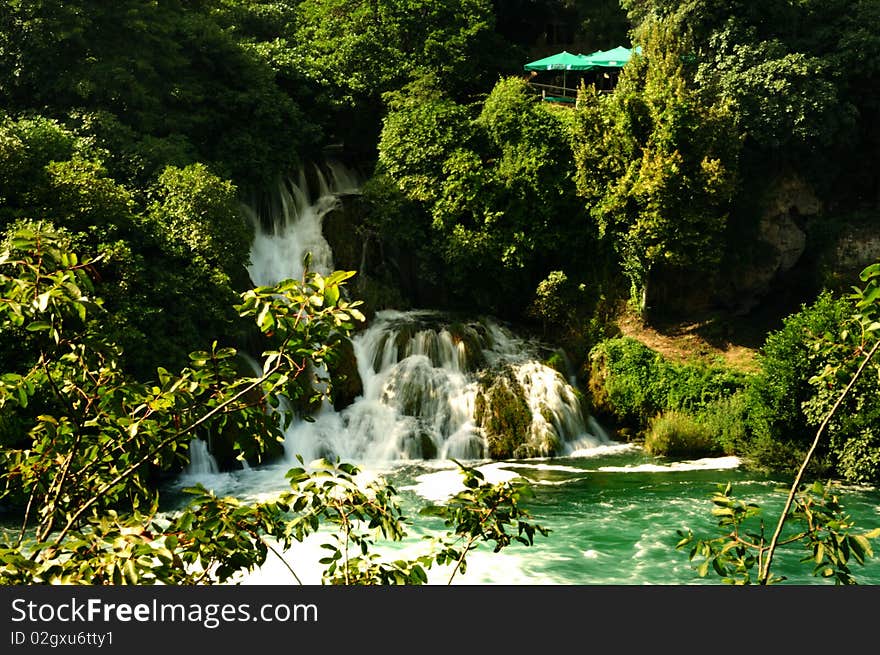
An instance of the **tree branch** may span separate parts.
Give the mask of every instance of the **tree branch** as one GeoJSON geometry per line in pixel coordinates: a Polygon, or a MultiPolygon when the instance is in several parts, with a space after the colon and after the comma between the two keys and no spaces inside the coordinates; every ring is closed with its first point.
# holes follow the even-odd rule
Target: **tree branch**
{"type": "Polygon", "coordinates": [[[54,541],[53,546],[59,545],[66,535],[84,513],[92,506],[110,489],[133,473],[139,467],[147,462],[158,452],[167,445],[191,432],[218,414],[227,406],[236,401],[260,385],[280,367],[281,359],[280,357],[273,366],[259,378],[227,400],[220,404],[183,430],[172,435],[158,442],[154,448],[111,480],[100,487],[93,496],[71,515],[66,524],[54,541]]]}
{"type": "Polygon", "coordinates": [[[767,555],[757,583],[764,585],[768,584],[773,556],[779,540],[780,535],[809,462],[818,446],[820,439],[837,410],[880,346],[880,340],[878,340],[866,356],[833,406],[818,429],[811,446],[800,467],[790,489],[785,505],[767,550],[767,555]]]}

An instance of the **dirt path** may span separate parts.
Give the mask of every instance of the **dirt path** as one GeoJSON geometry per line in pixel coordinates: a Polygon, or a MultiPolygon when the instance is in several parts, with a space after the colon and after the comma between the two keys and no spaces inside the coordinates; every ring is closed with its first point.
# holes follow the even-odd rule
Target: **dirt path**
{"type": "Polygon", "coordinates": [[[636,339],[671,360],[680,361],[699,359],[709,364],[723,364],[742,371],[753,372],[758,369],[756,358],[757,350],[752,347],[735,343],[732,335],[724,334],[731,329],[711,319],[700,322],[657,327],[647,326],[632,311],[624,311],[618,316],[617,325],[623,335],[636,339]]]}

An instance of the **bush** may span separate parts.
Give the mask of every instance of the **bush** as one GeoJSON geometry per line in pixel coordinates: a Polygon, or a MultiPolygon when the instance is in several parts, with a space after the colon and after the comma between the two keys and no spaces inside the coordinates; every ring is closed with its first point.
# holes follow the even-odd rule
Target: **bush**
{"type": "Polygon", "coordinates": [[[652,455],[671,457],[690,457],[694,458],[717,455],[723,451],[711,429],[696,418],[686,412],[675,410],[670,410],[650,420],[645,443],[645,450],[652,455]]]}
{"type": "MultiPolygon", "coordinates": [[[[754,435],[746,454],[762,466],[775,470],[791,470],[799,463],[815,432],[804,409],[816,396],[818,390],[809,380],[824,368],[829,356],[813,346],[814,342],[825,337],[836,338],[852,313],[847,302],[833,297],[830,293],[822,293],[811,306],[803,306],[801,311],[785,319],[782,328],[768,336],[759,357],[761,371],[754,379],[749,389],[750,425],[754,435]]],[[[821,458],[827,454],[827,447],[823,445],[818,454],[821,458]]]]}
{"type": "Polygon", "coordinates": [[[594,405],[599,412],[624,424],[640,429],[646,429],[648,418],[668,410],[686,410],[695,414],[709,407],[718,400],[729,397],[746,386],[749,379],[746,374],[719,366],[710,366],[697,362],[670,362],[659,353],[632,338],[621,337],[603,341],[592,350],[590,356],[591,371],[590,384],[594,405]]]}
{"type": "Polygon", "coordinates": [[[699,423],[704,426],[713,437],[725,455],[731,455],[743,453],[750,437],[749,422],[750,411],[748,394],[745,390],[741,390],[728,397],[721,398],[711,403],[698,416],[699,423]]]}

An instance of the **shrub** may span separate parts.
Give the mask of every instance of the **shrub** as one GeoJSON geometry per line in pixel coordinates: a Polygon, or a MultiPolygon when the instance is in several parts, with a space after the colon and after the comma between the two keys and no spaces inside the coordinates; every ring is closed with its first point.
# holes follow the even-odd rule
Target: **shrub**
{"type": "Polygon", "coordinates": [[[652,455],[672,457],[700,457],[717,455],[722,452],[721,446],[709,427],[687,412],[676,410],[669,410],[650,420],[645,443],[645,450],[652,455]]]}
{"type": "Polygon", "coordinates": [[[591,368],[590,387],[597,410],[625,424],[641,429],[647,427],[647,418],[668,410],[686,410],[692,413],[697,413],[711,406],[714,402],[732,395],[745,387],[749,379],[746,374],[719,366],[711,366],[698,362],[672,362],[636,340],[626,337],[604,340],[592,350],[590,356],[591,368]]]}
{"type": "Polygon", "coordinates": [[[750,438],[749,423],[750,410],[749,403],[749,398],[745,390],[741,390],[728,397],[720,398],[707,406],[698,416],[699,421],[713,437],[725,455],[741,454],[750,438]]]}
{"type": "Polygon", "coordinates": [[[816,389],[809,381],[824,365],[825,355],[810,343],[827,335],[837,335],[852,311],[846,302],[833,298],[830,293],[822,293],[811,306],[803,306],[800,312],[785,319],[782,328],[768,336],[759,356],[761,371],[755,379],[750,391],[753,397],[749,403],[756,409],[753,416],[756,433],[776,439],[795,438],[807,443],[813,434],[803,410],[803,404],[815,395],[816,389]]]}

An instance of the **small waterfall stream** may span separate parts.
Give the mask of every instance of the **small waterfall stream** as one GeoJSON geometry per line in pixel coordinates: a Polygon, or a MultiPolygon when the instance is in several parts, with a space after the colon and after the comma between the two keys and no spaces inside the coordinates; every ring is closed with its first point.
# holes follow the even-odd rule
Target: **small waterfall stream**
{"type": "Polygon", "coordinates": [[[256,227],[248,271],[253,282],[257,286],[272,285],[283,279],[300,278],[303,272],[303,262],[307,252],[311,257],[311,269],[325,275],[333,271],[333,257],[331,248],[322,234],[322,220],[325,215],[339,206],[339,195],[358,193],[359,185],[355,176],[343,166],[329,161],[325,168],[312,166],[307,177],[305,168],[300,170],[297,181],[288,179],[280,181],[270,208],[271,218],[270,225],[259,218],[253,208],[243,207],[256,227]]]}
{"type": "Polygon", "coordinates": [[[190,461],[184,473],[185,477],[198,478],[202,476],[215,474],[219,472],[219,468],[215,459],[211,453],[207,442],[198,438],[194,438],[189,445],[189,453],[190,461]]]}

